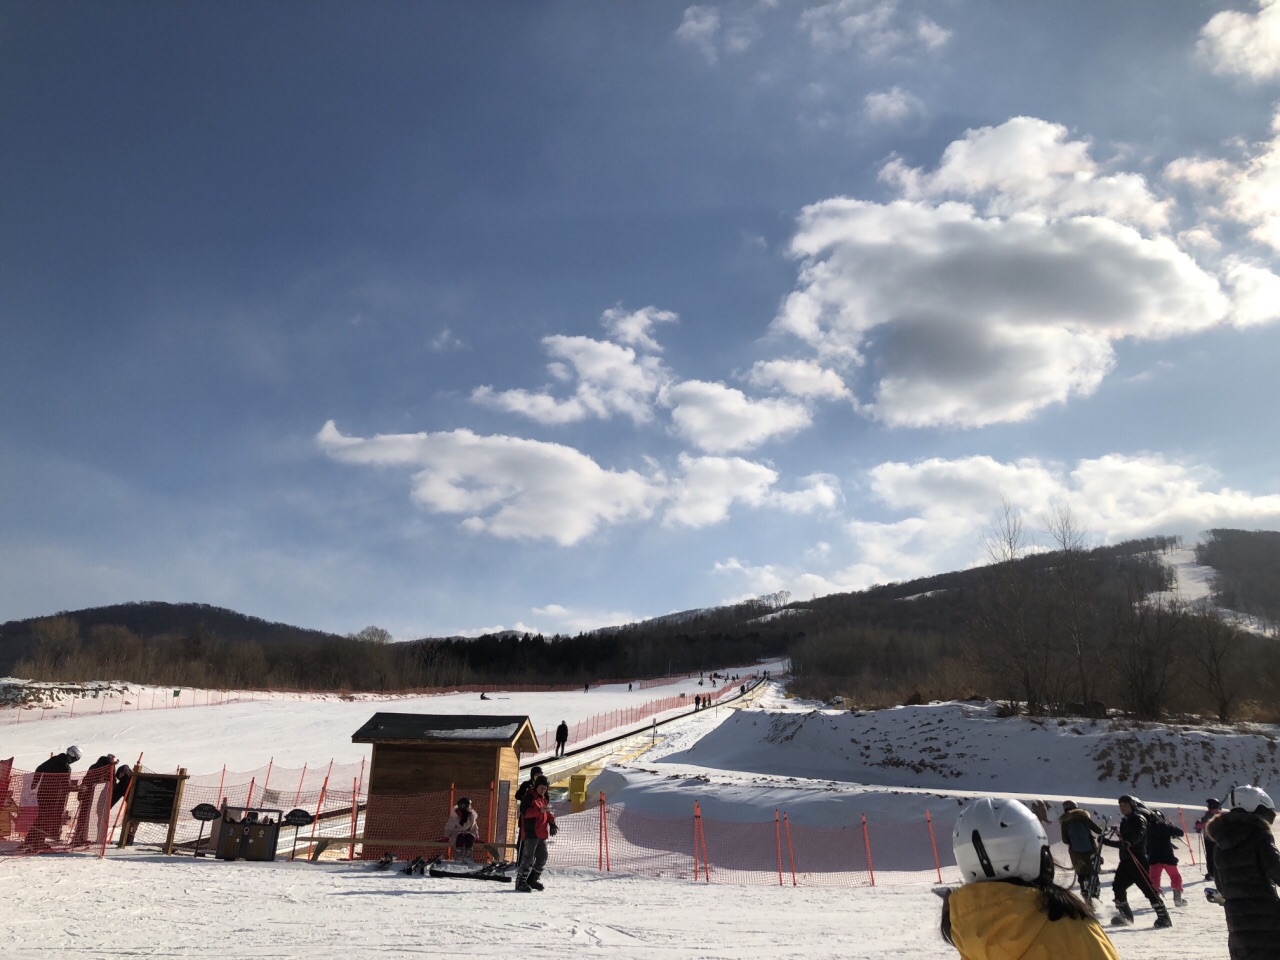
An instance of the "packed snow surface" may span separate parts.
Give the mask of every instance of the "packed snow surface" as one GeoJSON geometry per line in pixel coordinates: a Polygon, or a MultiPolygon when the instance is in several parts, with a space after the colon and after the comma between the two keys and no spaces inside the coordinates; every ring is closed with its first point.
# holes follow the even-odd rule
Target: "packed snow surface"
{"type": "MultiPolygon", "coordinates": [[[[929,870],[865,887],[731,886],[557,869],[554,840],[544,894],[517,894],[509,884],[408,876],[361,863],[245,863],[160,855],[153,850],[109,851],[107,857],[62,855],[0,860],[0,938],[6,957],[406,957],[565,957],[581,952],[606,960],[641,958],[943,958],[957,955],[937,934],[936,871],[929,870]]],[[[788,699],[771,684],[750,708],[712,708],[660,729],[651,748],[605,769],[591,785],[615,803],[654,817],[688,817],[695,799],[709,819],[771,823],[778,809],[799,825],[846,826],[864,816],[877,823],[919,821],[929,810],[945,848],[956,809],[971,795],[991,793],[1042,799],[1054,805],[1070,796],[1102,815],[1115,815],[1114,797],[1129,791],[1190,819],[1210,793],[1220,795],[1232,780],[1280,783],[1274,757],[1274,731],[1190,730],[1162,727],[1116,731],[1089,721],[1034,723],[1022,718],[998,718],[986,704],[944,703],[857,714],[788,699]]],[[[0,757],[13,754],[24,769],[74,742],[90,757],[110,750],[127,759],[143,750],[151,768],[186,767],[194,773],[258,767],[269,760],[293,766],[368,758],[369,746],[350,743],[350,736],[376,711],[491,714],[499,705],[460,695],[407,700],[350,702],[321,698],[101,714],[11,725],[0,710],[0,757]]],[[[1125,960],[1209,960],[1228,957],[1223,913],[1203,898],[1202,871],[1180,851],[1189,904],[1175,913],[1172,931],[1151,931],[1152,914],[1137,898],[1138,925],[1111,933],[1125,960]]],[[[639,704],[674,691],[698,692],[696,677],[673,686],[627,692],[625,685],[565,693],[511,693],[500,706],[502,714],[530,716],[538,730],[639,704]]],[[[947,848],[944,880],[955,880],[947,848]]]]}

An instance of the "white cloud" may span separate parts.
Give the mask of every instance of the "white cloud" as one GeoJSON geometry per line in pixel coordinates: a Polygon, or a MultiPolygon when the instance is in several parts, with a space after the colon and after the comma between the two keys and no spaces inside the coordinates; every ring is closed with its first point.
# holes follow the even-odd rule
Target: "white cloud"
{"type": "Polygon", "coordinates": [[[886,91],[875,91],[864,96],[863,107],[864,116],[869,120],[876,123],[898,123],[924,113],[924,104],[920,99],[910,92],[896,86],[886,91]]]}
{"type": "Polygon", "coordinates": [[[450,328],[446,326],[439,331],[430,341],[430,345],[431,349],[437,352],[459,349],[464,346],[463,342],[454,334],[450,328]]]}
{"type": "MultiPolygon", "coordinates": [[[[652,420],[654,399],[669,377],[660,360],[650,356],[638,356],[631,347],[584,337],[555,335],[543,339],[544,348],[555,359],[547,366],[554,379],[577,382],[574,395],[559,400],[548,392],[532,392],[521,389],[497,391],[487,384],[472,391],[472,401],[490,408],[521,415],[547,425],[571,423],[591,418],[608,419],[618,413],[640,424],[652,420]]],[[[633,323],[626,329],[630,336],[645,336],[645,328],[633,323]]]]}
{"type": "Polygon", "coordinates": [[[634,311],[627,311],[620,307],[610,308],[602,314],[601,321],[613,341],[654,352],[661,352],[661,347],[651,336],[652,327],[658,323],[673,323],[678,321],[678,315],[673,312],[650,306],[634,311]]]}
{"type": "Polygon", "coordinates": [[[911,169],[896,160],[885,167],[882,179],[899,187],[905,198],[885,203],[834,197],[804,209],[790,250],[801,262],[798,285],[774,320],[774,330],[803,339],[828,365],[861,367],[857,409],[892,426],[979,426],[1027,419],[1049,405],[1094,392],[1115,363],[1114,344],[1117,340],[1165,338],[1197,332],[1230,318],[1230,303],[1219,282],[1163,232],[1168,204],[1154,196],[1141,176],[1100,174],[1085,142],[1068,140],[1065,128],[1032,118],[1018,118],[998,127],[971,131],[947,148],[936,170],[911,169]]]}
{"type": "Polygon", "coordinates": [[[1255,81],[1263,81],[1280,76],[1280,0],[1258,0],[1258,14],[1252,14],[1235,11],[1224,11],[1214,15],[1202,29],[1197,51],[1208,63],[1212,71],[1219,74],[1243,76],[1255,81]]]}
{"type": "Polygon", "coordinates": [[[723,453],[751,449],[773,439],[807,428],[811,422],[810,412],[803,405],[786,399],[772,398],[752,400],[740,391],[718,383],[690,380],[666,388],[661,399],[669,407],[676,432],[702,450],[712,453],[723,453]]]}
{"type": "Polygon", "coordinates": [[[855,47],[869,57],[882,58],[901,51],[915,42],[928,48],[928,40],[913,29],[898,15],[899,0],[832,0],[804,9],[798,25],[817,49],[829,52],[845,51],[855,47]]]}
{"type": "Polygon", "coordinates": [[[1262,264],[1239,257],[1227,257],[1224,265],[1226,281],[1232,290],[1235,304],[1234,321],[1236,325],[1243,327],[1273,322],[1280,319],[1280,278],[1271,270],[1262,264]]]}
{"type": "Polygon", "coordinates": [[[645,477],[633,471],[620,472],[603,469],[590,457],[563,445],[503,436],[480,436],[466,430],[437,433],[378,435],[369,439],[343,436],[329,420],[315,438],[326,454],[341,462],[378,466],[406,466],[418,468],[412,480],[412,498],[430,512],[462,515],[464,529],[509,539],[548,539],[567,547],[591,535],[601,526],[648,519],[666,495],[665,480],[659,476],[645,477]]]}
{"type": "Polygon", "coordinates": [[[702,528],[725,520],[733,503],[739,502],[752,506],[761,506],[779,475],[771,468],[739,458],[697,457],[681,454],[680,459],[681,476],[673,484],[673,496],[664,516],[664,524],[702,528]]]}
{"type": "Polygon", "coordinates": [[[1170,180],[1187,184],[1211,201],[1203,212],[1208,217],[1239,223],[1248,227],[1252,239],[1274,250],[1280,250],[1280,111],[1272,120],[1272,139],[1252,146],[1251,153],[1238,162],[1217,158],[1181,158],[1170,163],[1164,172],[1170,180]]]}
{"type": "Polygon", "coordinates": [[[906,199],[933,199],[959,197],[976,200],[985,215],[1004,216],[1026,213],[1048,218],[1096,214],[1139,227],[1158,230],[1168,222],[1168,202],[1156,198],[1140,175],[1129,173],[1103,175],[1089,154],[1090,146],[1087,141],[1069,140],[1067,128],[1032,117],[1015,117],[998,126],[973,129],[947,147],[938,168],[931,173],[908,167],[899,160],[888,163],[880,178],[900,187],[906,199]]]}
{"type": "Polygon", "coordinates": [[[755,363],[747,375],[747,380],[751,385],[762,388],[777,387],[797,397],[821,399],[842,399],[850,396],[850,392],[839,374],[814,361],[777,359],[755,363]]]}
{"type": "Polygon", "coordinates": [[[567,608],[559,604],[550,604],[544,607],[534,608],[532,612],[541,619],[550,622],[550,628],[539,632],[546,633],[574,634],[594,631],[598,629],[636,622],[637,618],[635,614],[629,611],[584,611],[567,608]]]}
{"type": "Polygon", "coordinates": [[[715,63],[718,59],[717,41],[721,26],[719,13],[714,8],[699,6],[691,6],[684,11],[681,23],[676,31],[676,36],[680,41],[689,45],[699,51],[708,63],[715,63]]]}
{"type": "Polygon", "coordinates": [[[1272,528],[1280,519],[1280,495],[1259,495],[1217,486],[1213,471],[1154,455],[1111,454],[1079,461],[1072,468],[1031,458],[1005,463],[986,456],[880,464],[868,472],[867,481],[874,496],[886,509],[905,516],[891,521],[853,520],[846,525],[846,545],[814,551],[803,566],[754,566],[735,557],[716,565],[716,571],[742,580],[751,595],[786,588],[798,598],[863,588],[987,562],[982,542],[1003,497],[1022,515],[1031,547],[1050,547],[1043,532],[1045,518],[1056,505],[1067,504],[1081,527],[1104,543],[1158,534],[1181,534],[1190,538],[1209,527],[1272,528]]]}

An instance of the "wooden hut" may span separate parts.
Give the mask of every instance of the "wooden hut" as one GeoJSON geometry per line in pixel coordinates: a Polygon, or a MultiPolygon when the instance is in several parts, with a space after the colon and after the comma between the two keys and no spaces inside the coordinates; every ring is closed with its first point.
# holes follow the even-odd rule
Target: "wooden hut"
{"type": "Polygon", "coordinates": [[[368,780],[368,803],[364,826],[364,857],[378,857],[388,849],[402,857],[415,851],[406,846],[412,842],[438,840],[454,799],[468,795],[479,818],[480,840],[499,847],[515,843],[517,810],[513,797],[519,778],[520,754],[538,752],[538,741],[527,716],[443,715],[379,712],[352,735],[352,742],[373,744],[368,780]],[[388,842],[383,846],[368,842],[379,839],[388,842]]]}

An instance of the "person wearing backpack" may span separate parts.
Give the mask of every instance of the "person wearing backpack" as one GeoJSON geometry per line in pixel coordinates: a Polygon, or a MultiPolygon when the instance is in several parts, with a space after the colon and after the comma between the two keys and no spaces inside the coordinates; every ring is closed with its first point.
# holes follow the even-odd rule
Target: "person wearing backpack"
{"type": "Polygon", "coordinates": [[[1150,880],[1157,893],[1161,892],[1161,872],[1167,873],[1173,890],[1173,903],[1180,907],[1187,906],[1183,895],[1183,880],[1177,866],[1178,860],[1173,847],[1174,839],[1184,836],[1184,831],[1171,823],[1158,811],[1149,819],[1147,841],[1150,880]]]}
{"type": "Polygon", "coordinates": [[[1094,866],[1097,857],[1102,829],[1084,809],[1080,808],[1073,800],[1063,802],[1063,812],[1059,819],[1062,842],[1067,845],[1073,869],[1080,886],[1081,895],[1087,902],[1091,897],[1095,880],[1094,866]]]}
{"type": "Polygon", "coordinates": [[[1118,848],[1120,855],[1112,886],[1117,914],[1111,919],[1112,926],[1131,925],[1134,921],[1134,915],[1127,902],[1127,889],[1135,884],[1148,899],[1156,914],[1155,928],[1170,928],[1172,922],[1164,902],[1151,883],[1147,846],[1148,817],[1152,812],[1132,795],[1123,795],[1117,801],[1122,816],[1117,837],[1103,836],[1100,841],[1105,845],[1118,848]]]}

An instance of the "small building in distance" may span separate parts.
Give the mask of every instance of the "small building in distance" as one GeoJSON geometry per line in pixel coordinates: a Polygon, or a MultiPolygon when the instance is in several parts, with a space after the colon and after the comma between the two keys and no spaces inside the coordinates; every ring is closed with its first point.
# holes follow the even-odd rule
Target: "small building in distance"
{"type": "MultiPolygon", "coordinates": [[[[352,743],[369,743],[373,748],[368,777],[368,804],[365,815],[363,857],[375,858],[388,851],[405,858],[416,851],[402,844],[413,840],[432,841],[439,839],[453,799],[468,796],[478,816],[480,840],[498,846],[515,843],[517,810],[513,797],[519,779],[520,755],[539,751],[537,738],[528,716],[446,715],[378,712],[353,734],[352,743]],[[380,847],[369,840],[395,841],[397,845],[380,847]]],[[[424,848],[416,852],[429,856],[435,853],[424,848]]]]}

